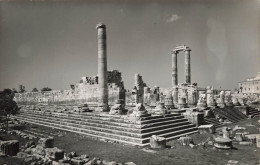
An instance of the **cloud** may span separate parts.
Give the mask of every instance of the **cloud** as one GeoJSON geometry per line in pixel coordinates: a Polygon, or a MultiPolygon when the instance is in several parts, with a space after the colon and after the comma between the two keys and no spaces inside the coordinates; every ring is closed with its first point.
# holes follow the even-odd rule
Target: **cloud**
{"type": "Polygon", "coordinates": [[[177,14],[173,14],[169,17],[171,18],[166,19],[166,21],[167,23],[171,23],[180,19],[180,15],[179,17],[177,14]]]}

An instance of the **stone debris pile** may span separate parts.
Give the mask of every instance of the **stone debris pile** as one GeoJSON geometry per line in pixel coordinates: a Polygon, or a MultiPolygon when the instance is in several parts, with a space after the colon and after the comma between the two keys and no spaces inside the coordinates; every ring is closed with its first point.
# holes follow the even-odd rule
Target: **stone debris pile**
{"type": "Polygon", "coordinates": [[[53,137],[49,137],[45,138],[42,138],[39,140],[37,145],[32,141],[27,142],[23,147],[19,153],[19,141],[6,141],[5,144],[15,144],[18,148],[11,146],[12,150],[8,150],[8,155],[16,155],[17,158],[21,158],[22,159],[29,164],[34,165],[134,165],[136,164],[132,162],[120,163],[114,161],[110,161],[102,160],[98,158],[95,157],[91,159],[87,154],[79,155],[75,152],[72,152],[66,153],[61,149],[54,147],[54,138],[53,137]]]}

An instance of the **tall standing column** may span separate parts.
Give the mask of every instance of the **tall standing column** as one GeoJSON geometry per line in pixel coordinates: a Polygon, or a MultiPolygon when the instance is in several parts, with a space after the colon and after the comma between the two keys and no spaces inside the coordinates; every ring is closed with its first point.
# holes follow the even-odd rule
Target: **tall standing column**
{"type": "Polygon", "coordinates": [[[191,84],[191,71],[190,56],[190,51],[192,50],[189,49],[184,50],[185,52],[185,79],[187,84],[191,84]]]}
{"type": "Polygon", "coordinates": [[[99,100],[98,98],[99,103],[98,104],[99,110],[104,111],[105,111],[109,110],[108,105],[108,95],[107,76],[107,61],[106,38],[106,28],[105,24],[101,23],[97,24],[96,28],[98,31],[98,72],[99,94],[99,100]]]}
{"type": "Polygon", "coordinates": [[[177,71],[178,73],[177,64],[177,57],[178,51],[172,51],[172,87],[174,87],[178,85],[178,74],[177,71]]]}

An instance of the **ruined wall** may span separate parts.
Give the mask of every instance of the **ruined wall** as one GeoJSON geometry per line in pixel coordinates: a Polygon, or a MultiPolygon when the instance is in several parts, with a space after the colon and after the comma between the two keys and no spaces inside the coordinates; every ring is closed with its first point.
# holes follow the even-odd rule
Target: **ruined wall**
{"type": "MultiPolygon", "coordinates": [[[[40,103],[57,104],[79,104],[86,103],[90,105],[96,105],[98,102],[98,76],[93,76],[91,77],[82,77],[78,84],[76,84],[74,89],[66,90],[58,90],[42,92],[34,92],[20,93],[16,93],[14,99],[17,103],[22,104],[36,104],[40,103]]],[[[125,94],[124,85],[122,81],[121,74],[119,71],[115,70],[111,71],[108,71],[108,86],[109,100],[109,104],[111,105],[115,104],[116,100],[125,98],[125,94]]]]}

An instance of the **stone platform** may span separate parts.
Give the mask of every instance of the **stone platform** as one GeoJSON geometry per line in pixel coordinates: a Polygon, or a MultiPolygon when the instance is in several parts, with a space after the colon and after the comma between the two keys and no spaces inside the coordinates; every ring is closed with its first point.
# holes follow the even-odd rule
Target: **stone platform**
{"type": "Polygon", "coordinates": [[[11,117],[15,119],[29,123],[49,127],[81,134],[93,137],[99,139],[104,139],[120,143],[140,146],[144,146],[149,145],[150,137],[153,135],[157,135],[161,137],[165,137],[167,141],[170,140],[175,139],[179,137],[198,132],[197,128],[181,115],[179,114],[168,114],[164,116],[156,115],[158,116],[151,116],[149,115],[141,117],[139,120],[132,120],[126,115],[110,115],[106,113],[96,113],[92,112],[76,113],[69,114],[65,113],[37,111],[25,109],[20,111],[20,114],[11,117]]]}

